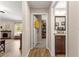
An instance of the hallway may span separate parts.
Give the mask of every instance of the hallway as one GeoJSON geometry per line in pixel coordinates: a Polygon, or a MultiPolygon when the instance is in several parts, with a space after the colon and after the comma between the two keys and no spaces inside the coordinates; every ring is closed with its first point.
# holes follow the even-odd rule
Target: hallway
{"type": "Polygon", "coordinates": [[[53,4],[53,1],[43,1],[45,2],[39,1],[40,2],[36,1],[35,2],[33,1],[28,1],[28,2],[24,4],[24,12],[26,12],[28,13],[24,15],[28,17],[25,17],[24,22],[25,25],[23,25],[27,28],[24,29],[24,33],[23,36],[24,34],[24,39],[22,40],[23,42],[23,49],[26,51],[23,51],[24,56],[25,55],[34,57],[37,56],[35,57],[40,56],[50,56],[51,53],[51,56],[58,56],[56,55],[60,56],[60,54],[64,55],[65,57],[66,47],[66,36],[67,38],[66,34],[67,36],[66,24],[67,26],[66,21],[66,15],[67,17],[66,12],[67,12],[66,7],[66,3],[68,2],[55,2],[55,4],[53,4]],[[60,6],[63,4],[65,6],[60,6]],[[27,44],[27,48],[26,46],[27,44]],[[49,52],[50,50],[50,54],[49,52]],[[26,26],[27,25],[29,26],[26,26]],[[29,55],[28,54],[29,52],[29,55]],[[45,55],[46,54],[48,55],[45,55]]]}

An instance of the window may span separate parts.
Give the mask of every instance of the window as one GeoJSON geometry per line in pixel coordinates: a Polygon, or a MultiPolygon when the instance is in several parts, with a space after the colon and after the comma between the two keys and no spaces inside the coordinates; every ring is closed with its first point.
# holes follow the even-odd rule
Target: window
{"type": "Polygon", "coordinates": [[[15,34],[13,35],[18,36],[22,33],[22,23],[19,23],[15,24],[15,34]]]}

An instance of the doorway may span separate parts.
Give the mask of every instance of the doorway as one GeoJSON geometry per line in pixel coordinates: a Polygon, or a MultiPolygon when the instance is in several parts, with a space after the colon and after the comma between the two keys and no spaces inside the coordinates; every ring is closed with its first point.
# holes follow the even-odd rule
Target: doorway
{"type": "Polygon", "coordinates": [[[33,25],[34,23],[33,30],[33,48],[46,48],[46,46],[47,42],[46,44],[47,39],[46,34],[47,34],[46,31],[47,33],[46,27],[47,29],[46,22],[47,18],[47,14],[33,14],[33,25]]]}

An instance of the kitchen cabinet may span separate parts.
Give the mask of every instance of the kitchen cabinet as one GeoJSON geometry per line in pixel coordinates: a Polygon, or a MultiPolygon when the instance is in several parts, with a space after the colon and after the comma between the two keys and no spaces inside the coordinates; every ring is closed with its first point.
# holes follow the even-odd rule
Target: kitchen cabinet
{"type": "Polygon", "coordinates": [[[65,35],[55,35],[55,55],[59,55],[57,54],[61,55],[59,54],[65,54],[65,35]]]}

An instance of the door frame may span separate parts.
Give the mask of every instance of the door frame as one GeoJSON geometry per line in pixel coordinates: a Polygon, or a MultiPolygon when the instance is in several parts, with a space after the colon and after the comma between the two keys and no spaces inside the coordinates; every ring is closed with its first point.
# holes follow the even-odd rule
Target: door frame
{"type": "Polygon", "coordinates": [[[36,15],[45,15],[43,14],[47,15],[46,24],[46,48],[48,48],[48,13],[32,13],[31,16],[31,49],[35,46],[33,46],[34,34],[34,28],[33,30],[34,26],[33,27],[34,24],[34,20],[33,16],[36,15]]]}

